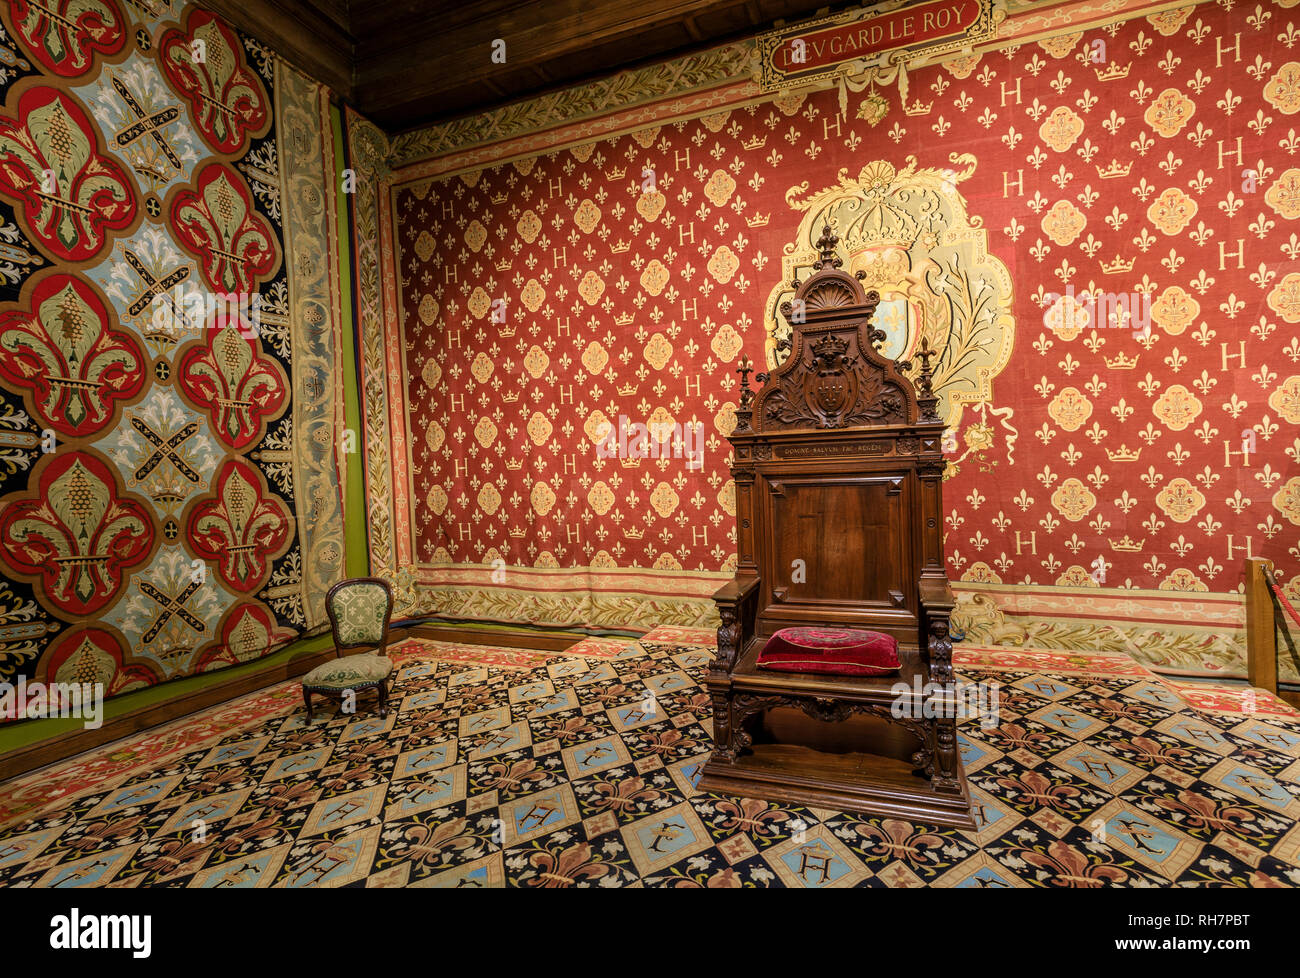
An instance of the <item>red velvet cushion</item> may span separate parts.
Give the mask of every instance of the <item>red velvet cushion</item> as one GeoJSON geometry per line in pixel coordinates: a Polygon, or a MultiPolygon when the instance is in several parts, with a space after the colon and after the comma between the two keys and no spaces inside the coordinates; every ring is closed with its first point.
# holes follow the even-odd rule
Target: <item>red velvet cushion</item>
{"type": "Polygon", "coordinates": [[[789,627],[778,631],[768,639],[757,659],[758,667],[775,671],[850,675],[886,675],[900,670],[896,639],[886,634],[864,630],[818,627],[789,627]]]}

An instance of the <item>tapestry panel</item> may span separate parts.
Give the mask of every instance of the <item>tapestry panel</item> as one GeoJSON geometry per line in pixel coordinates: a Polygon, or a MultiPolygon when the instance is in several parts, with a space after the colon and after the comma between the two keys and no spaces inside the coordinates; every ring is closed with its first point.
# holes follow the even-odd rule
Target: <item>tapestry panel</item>
{"type": "Polygon", "coordinates": [[[343,532],[337,451],[341,423],[338,286],[324,260],[336,241],[333,147],[327,93],[207,11],[167,1],[145,5],[112,0],[39,4],[16,0],[0,7],[0,518],[0,680],[100,682],[111,695],[255,659],[324,620],[320,592],[341,576],[343,532]]]}

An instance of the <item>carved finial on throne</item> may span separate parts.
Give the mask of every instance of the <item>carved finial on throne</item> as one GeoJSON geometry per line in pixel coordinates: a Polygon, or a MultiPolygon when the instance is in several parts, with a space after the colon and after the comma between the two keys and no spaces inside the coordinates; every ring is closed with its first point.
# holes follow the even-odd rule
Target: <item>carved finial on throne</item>
{"type": "Polygon", "coordinates": [[[752,417],[752,403],[755,395],[748,382],[749,374],[753,372],[754,366],[752,360],[744,353],[738,363],[738,368],[736,372],[741,376],[739,402],[736,413],[737,417],[736,431],[745,433],[749,430],[752,417]]]}
{"type": "Polygon", "coordinates": [[[840,268],[843,263],[835,254],[835,248],[839,242],[839,237],[833,233],[831,226],[828,222],[823,228],[821,236],[816,243],[820,258],[812,264],[818,272],[827,267],[840,268]]]}
{"type": "Polygon", "coordinates": [[[748,378],[750,373],[754,372],[753,362],[745,353],[738,362],[738,368],[736,371],[741,377],[741,392],[740,397],[742,404],[748,404],[754,395],[752,391],[749,387],[748,378]]]}
{"type": "MultiPolygon", "coordinates": [[[[932,385],[933,376],[930,361],[938,354],[928,346],[928,338],[923,338],[920,346],[915,355],[922,362],[915,383],[918,395],[917,401],[921,411],[921,421],[931,422],[940,420],[937,411],[938,397],[934,395],[932,385]]],[[[912,369],[912,361],[898,361],[897,367],[904,371],[912,369]]]]}

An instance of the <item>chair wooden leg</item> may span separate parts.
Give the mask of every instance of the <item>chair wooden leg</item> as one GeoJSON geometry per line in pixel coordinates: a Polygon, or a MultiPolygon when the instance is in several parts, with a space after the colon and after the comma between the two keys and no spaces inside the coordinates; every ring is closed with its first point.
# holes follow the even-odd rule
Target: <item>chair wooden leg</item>
{"type": "Polygon", "coordinates": [[[310,691],[304,686],[303,691],[304,701],[306,706],[307,718],[308,723],[311,723],[313,719],[312,699],[310,691]]]}
{"type": "Polygon", "coordinates": [[[378,693],[379,717],[386,717],[389,711],[389,705],[387,681],[385,680],[378,685],[378,693]]]}

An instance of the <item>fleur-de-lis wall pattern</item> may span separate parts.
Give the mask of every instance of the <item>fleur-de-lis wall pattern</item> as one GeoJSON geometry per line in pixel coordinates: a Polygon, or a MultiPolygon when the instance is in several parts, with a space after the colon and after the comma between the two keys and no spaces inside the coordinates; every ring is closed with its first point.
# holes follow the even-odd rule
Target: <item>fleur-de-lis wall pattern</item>
{"type": "MultiPolygon", "coordinates": [[[[368,466],[384,498],[371,498],[372,558],[411,586],[411,601],[456,614],[630,626],[713,621],[708,592],[734,566],[734,501],[724,437],[735,423],[738,361],[778,362],[791,327],[777,312],[812,261],[822,224],[835,226],[841,259],[883,296],[877,321],[888,356],[906,360],[924,339],[937,351],[934,385],[950,427],[945,485],[947,572],[962,593],[962,623],[980,640],[1130,652],[1159,667],[1192,672],[1242,672],[1240,569],[1248,554],[1273,558],[1293,594],[1300,582],[1300,269],[1300,134],[1300,12],[1291,4],[1009,3],[998,40],[908,69],[905,95],[894,76],[856,75],[846,87],[762,92],[751,75],[746,41],[491,112],[395,137],[356,203],[359,227],[373,226],[381,246],[359,269],[367,384],[388,387],[387,413],[369,412],[368,466]],[[602,457],[600,443],[627,424],[644,426],[665,451],[602,457]],[[700,432],[703,462],[670,448],[686,429],[700,432]]],[[[354,117],[354,150],[379,141],[354,117]]]]}

